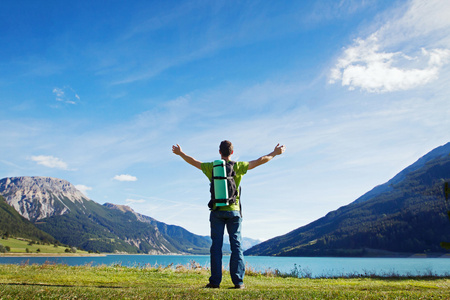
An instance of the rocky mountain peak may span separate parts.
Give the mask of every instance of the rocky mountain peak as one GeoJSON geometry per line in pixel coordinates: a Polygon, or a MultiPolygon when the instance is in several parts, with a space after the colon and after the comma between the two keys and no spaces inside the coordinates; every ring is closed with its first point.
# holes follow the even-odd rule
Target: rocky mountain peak
{"type": "Polygon", "coordinates": [[[84,206],[83,202],[88,199],[68,181],[60,179],[48,177],[42,177],[35,176],[31,177],[15,177],[5,178],[0,180],[0,192],[9,204],[15,208],[22,216],[32,221],[36,221],[56,214],[59,215],[66,213],[70,210],[65,201],[69,201],[75,204],[84,206]]]}

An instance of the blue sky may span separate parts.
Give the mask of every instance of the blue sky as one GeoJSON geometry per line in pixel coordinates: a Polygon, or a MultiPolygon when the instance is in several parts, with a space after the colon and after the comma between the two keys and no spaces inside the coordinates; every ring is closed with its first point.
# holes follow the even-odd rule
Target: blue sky
{"type": "Polygon", "coordinates": [[[221,140],[230,139],[235,147],[234,160],[251,160],[271,152],[277,143],[286,144],[286,152],[269,163],[248,172],[242,181],[244,214],[243,236],[266,239],[287,233],[351,202],[377,185],[385,182],[432,149],[450,141],[450,26],[448,1],[122,1],[7,1],[0,2],[0,178],[18,176],[49,176],[69,180],[94,201],[128,205],[138,212],[169,224],[179,225],[197,234],[209,235],[208,209],[209,189],[207,177],[171,152],[171,145],[178,143],[186,153],[202,161],[212,161],[218,157],[218,146],[221,140]]]}

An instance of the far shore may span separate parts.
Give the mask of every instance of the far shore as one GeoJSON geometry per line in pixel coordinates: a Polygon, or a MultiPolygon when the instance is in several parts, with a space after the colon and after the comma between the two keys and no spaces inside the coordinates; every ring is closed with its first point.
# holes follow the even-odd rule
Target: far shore
{"type": "Polygon", "coordinates": [[[104,253],[97,254],[99,253],[2,253],[1,252],[0,257],[74,257],[78,256],[80,257],[99,256],[104,256],[108,255],[104,253]]]}

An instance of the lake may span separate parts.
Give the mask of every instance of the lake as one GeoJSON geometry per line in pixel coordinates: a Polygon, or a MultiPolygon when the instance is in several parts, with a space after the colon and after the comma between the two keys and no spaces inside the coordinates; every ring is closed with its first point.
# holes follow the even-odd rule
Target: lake
{"type": "MultiPolygon", "coordinates": [[[[283,273],[291,273],[296,267],[299,275],[311,277],[328,277],[346,275],[356,275],[373,274],[384,276],[394,274],[402,276],[413,275],[450,275],[450,258],[359,258],[313,257],[276,257],[250,256],[245,258],[247,267],[259,271],[273,270],[277,269],[283,273]]],[[[145,267],[149,265],[154,266],[183,265],[188,266],[193,261],[204,267],[209,267],[209,255],[175,255],[171,256],[159,255],[105,255],[107,256],[67,257],[0,257],[0,264],[41,264],[48,263],[65,264],[73,266],[78,265],[113,265],[117,264],[130,267],[145,267]]],[[[223,265],[228,267],[229,256],[224,256],[223,265]]]]}

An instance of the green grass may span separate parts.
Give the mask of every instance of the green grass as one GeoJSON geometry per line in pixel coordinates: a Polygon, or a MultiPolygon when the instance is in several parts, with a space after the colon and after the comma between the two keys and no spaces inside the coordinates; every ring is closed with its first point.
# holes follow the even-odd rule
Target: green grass
{"type": "Polygon", "coordinates": [[[0,299],[163,299],[432,299],[450,299],[450,278],[359,278],[318,279],[268,276],[250,271],[245,278],[246,290],[231,290],[232,284],[228,272],[224,272],[223,282],[220,289],[208,289],[204,288],[209,276],[209,271],[197,265],[158,268],[149,266],[143,267],[126,267],[118,265],[85,266],[74,266],[47,264],[41,265],[0,265],[0,299]]]}
{"type": "MultiPolygon", "coordinates": [[[[40,253],[64,253],[69,248],[64,246],[60,246],[54,247],[54,244],[49,245],[35,244],[29,245],[30,240],[19,238],[10,238],[6,239],[0,239],[0,244],[4,246],[4,247],[8,246],[12,249],[7,253],[27,253],[25,249],[29,249],[29,253],[37,253],[39,248],[40,253]]],[[[88,253],[85,251],[77,250],[77,253],[88,253]]]]}

